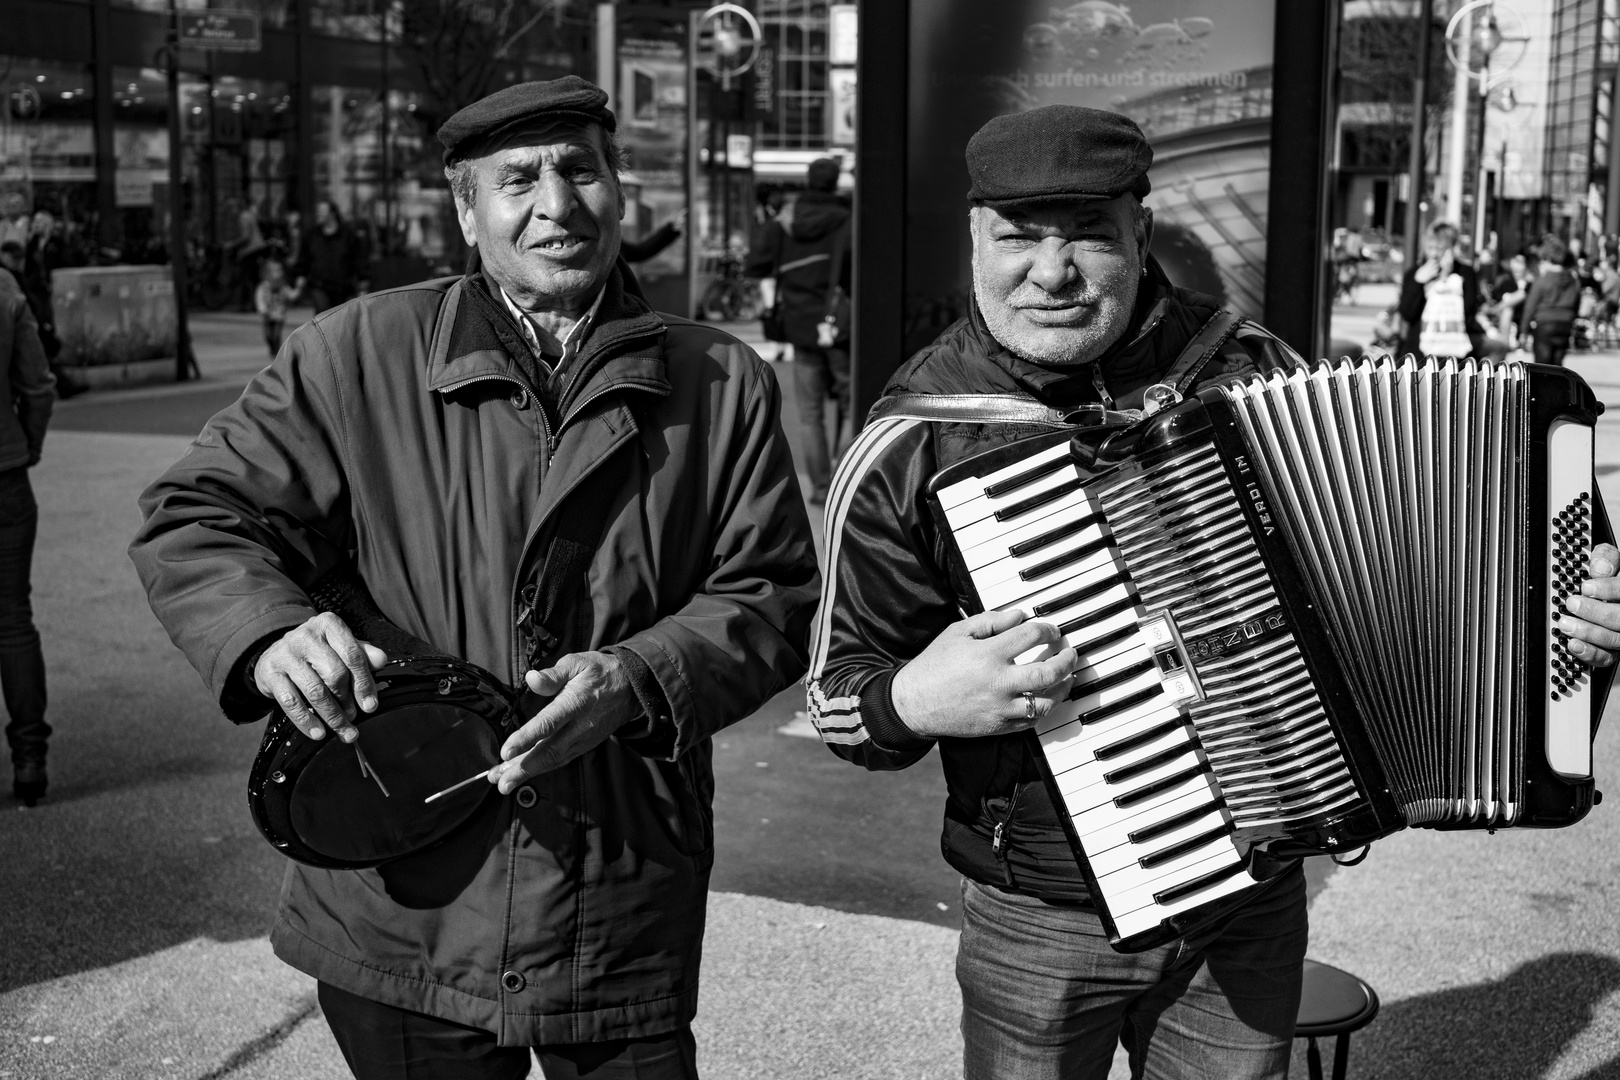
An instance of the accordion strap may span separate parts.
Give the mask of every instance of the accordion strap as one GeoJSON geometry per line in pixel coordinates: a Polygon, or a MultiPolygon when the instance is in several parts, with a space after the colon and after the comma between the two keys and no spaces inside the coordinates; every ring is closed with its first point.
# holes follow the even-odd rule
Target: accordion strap
{"type": "Polygon", "coordinates": [[[1223,309],[1217,311],[1204,325],[1160,380],[1160,384],[1171,386],[1176,392],[1185,396],[1205,367],[1231,337],[1242,321],[1242,317],[1223,309]]]}
{"type": "MultiPolygon", "coordinates": [[[[1110,427],[1131,423],[1141,418],[1140,410],[1120,411],[1090,405],[1066,412],[1042,404],[1032,396],[1021,394],[946,394],[905,393],[886,396],[873,405],[867,422],[895,418],[960,423],[1022,423],[1060,428],[1080,425],[1110,427]]],[[[1223,309],[1214,313],[1181,353],[1158,382],[1184,396],[1204,369],[1241,324],[1242,317],[1223,309]]]]}

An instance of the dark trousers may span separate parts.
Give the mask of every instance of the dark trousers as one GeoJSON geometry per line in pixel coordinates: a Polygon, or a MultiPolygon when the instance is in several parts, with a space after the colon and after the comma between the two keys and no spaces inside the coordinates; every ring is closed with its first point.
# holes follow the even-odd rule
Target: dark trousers
{"type": "Polygon", "coordinates": [[[850,412],[850,368],[848,351],[841,348],[824,348],[795,345],[792,373],[800,425],[801,447],[804,458],[801,464],[810,482],[812,500],[819,502],[825,499],[830,483],[834,458],[839,454],[844,424],[850,412]],[[829,400],[834,406],[834,432],[831,446],[826,431],[825,411],[829,400]]]}
{"type": "MultiPolygon", "coordinates": [[[[318,1002],[356,1080],[518,1080],[529,1075],[531,1047],[499,1047],[492,1033],[372,1001],[319,982],[318,1002]]],[[[689,1026],[677,1031],[644,1038],[532,1048],[548,1080],[697,1080],[694,1038],[689,1026]]]]}
{"type": "Polygon", "coordinates": [[[0,471],[0,686],[9,719],[5,732],[14,763],[44,763],[51,729],[45,720],[46,702],[45,668],[39,635],[32,620],[30,573],[38,521],[37,508],[25,466],[0,471]]]}
{"type": "Polygon", "coordinates": [[[1533,350],[1535,362],[1562,366],[1569,347],[1572,334],[1572,326],[1567,324],[1547,323],[1538,322],[1532,330],[1533,350]]]}

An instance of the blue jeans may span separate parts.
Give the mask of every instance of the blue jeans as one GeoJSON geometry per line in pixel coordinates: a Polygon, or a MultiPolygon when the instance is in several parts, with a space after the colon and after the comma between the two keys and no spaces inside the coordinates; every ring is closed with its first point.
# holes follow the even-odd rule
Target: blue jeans
{"type": "Polygon", "coordinates": [[[1300,997],[1308,925],[1303,870],[1293,869],[1225,921],[1193,937],[1133,955],[1113,952],[1097,915],[964,880],[963,923],[956,970],[963,995],[964,1080],[1105,1080],[1117,1044],[1128,1048],[1133,1078],[1251,1080],[1286,1077],[1300,997]]]}
{"type": "Polygon", "coordinates": [[[45,670],[39,634],[32,620],[30,571],[37,528],[37,508],[25,466],[0,471],[0,686],[9,720],[5,730],[14,763],[44,764],[51,727],[45,722],[46,700],[45,670]]]}

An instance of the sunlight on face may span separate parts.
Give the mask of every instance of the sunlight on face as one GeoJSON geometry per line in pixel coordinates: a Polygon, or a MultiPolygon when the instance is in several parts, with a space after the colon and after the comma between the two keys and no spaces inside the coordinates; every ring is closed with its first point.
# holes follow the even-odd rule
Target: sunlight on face
{"type": "Polygon", "coordinates": [[[1037,363],[1068,365],[1092,362],[1115,343],[1126,330],[1135,303],[1146,252],[1146,219],[1138,219],[1136,197],[1127,195],[1112,199],[1022,206],[999,211],[984,205],[970,211],[975,297],[988,328],[996,340],[1015,354],[1037,363]]]}
{"type": "Polygon", "coordinates": [[[601,128],[551,122],[521,126],[471,161],[476,191],[470,204],[456,197],[457,213],[466,241],[477,247],[486,272],[525,310],[576,313],[591,303],[618,257],[621,219],[625,208],[624,195],[608,163],[601,128]]]}

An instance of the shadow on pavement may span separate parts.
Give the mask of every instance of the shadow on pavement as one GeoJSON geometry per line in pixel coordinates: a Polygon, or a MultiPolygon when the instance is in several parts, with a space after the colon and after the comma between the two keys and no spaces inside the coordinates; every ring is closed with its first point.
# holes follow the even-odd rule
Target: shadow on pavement
{"type": "MultiPolygon", "coordinates": [[[[1351,1037],[1350,1074],[1357,1077],[1420,1077],[1426,1080],[1472,1080],[1479,1077],[1544,1077],[1589,1025],[1599,1004],[1620,988],[1620,962],[1598,953],[1554,953],[1521,966],[1499,980],[1434,993],[1386,1005],[1369,1027],[1351,1037]]],[[[1577,1080],[1620,1080],[1619,1054],[1580,1076],[1577,1080]]]]}

